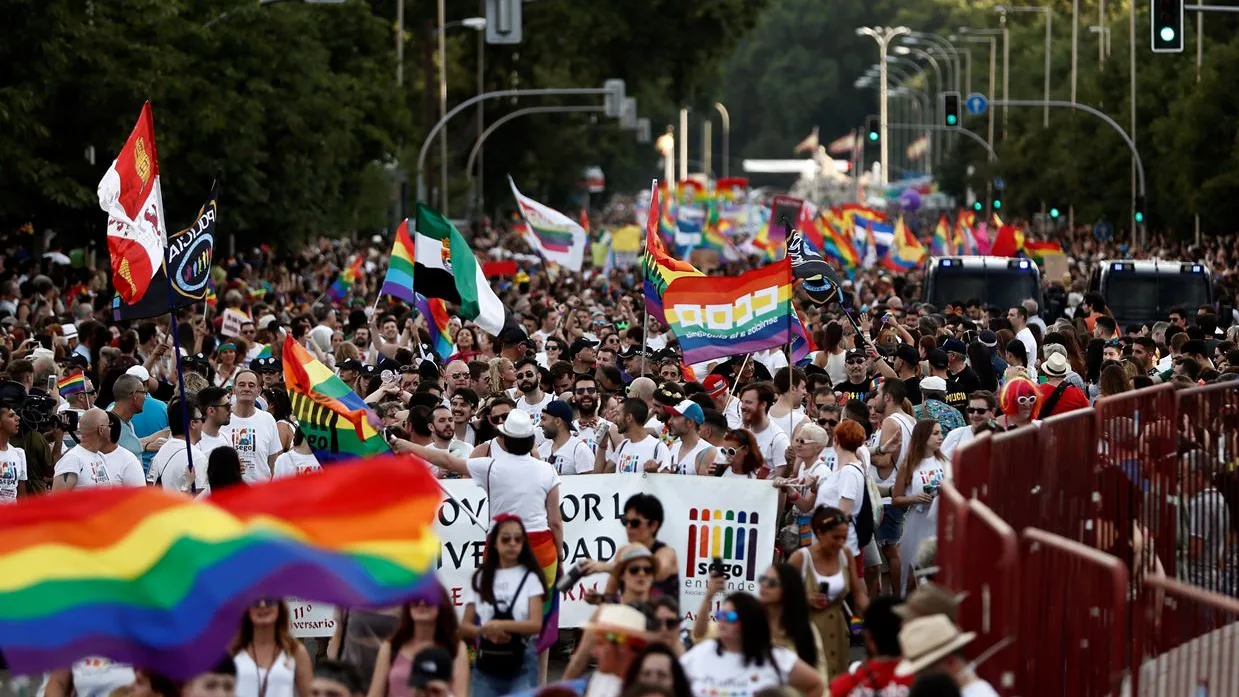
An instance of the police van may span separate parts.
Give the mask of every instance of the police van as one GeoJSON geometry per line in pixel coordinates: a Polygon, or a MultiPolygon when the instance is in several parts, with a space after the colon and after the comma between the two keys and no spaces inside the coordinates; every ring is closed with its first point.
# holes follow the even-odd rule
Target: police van
{"type": "Polygon", "coordinates": [[[923,299],[940,310],[953,302],[964,302],[975,298],[986,304],[1006,308],[1015,306],[1030,298],[1036,300],[1039,307],[1044,307],[1043,302],[1040,272],[1036,264],[1029,259],[985,256],[959,256],[955,257],[929,257],[923,299]]]}
{"type": "Polygon", "coordinates": [[[1193,315],[1201,305],[1211,305],[1214,300],[1212,274],[1205,264],[1155,259],[1147,260],[1114,260],[1099,261],[1090,275],[1089,290],[1101,294],[1120,326],[1135,323],[1148,323],[1166,319],[1173,308],[1182,307],[1193,315]]]}

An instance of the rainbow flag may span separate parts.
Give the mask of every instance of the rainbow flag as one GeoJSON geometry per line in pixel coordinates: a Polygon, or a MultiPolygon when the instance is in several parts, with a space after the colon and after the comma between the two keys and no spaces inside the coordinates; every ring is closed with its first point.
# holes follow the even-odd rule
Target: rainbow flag
{"type": "Polygon", "coordinates": [[[415,261],[414,244],[408,228],[408,221],[406,218],[397,228],[389,260],[389,264],[383,285],[380,290],[380,294],[386,294],[409,303],[414,303],[413,277],[415,261]]]}
{"type": "Polygon", "coordinates": [[[329,300],[334,303],[342,302],[356,281],[362,274],[363,259],[360,255],[356,255],[348,268],[345,269],[330,286],[326,294],[329,300]]]}
{"type": "Polygon", "coordinates": [[[1063,255],[1064,251],[1058,242],[1033,240],[1025,239],[1023,243],[1023,252],[1038,264],[1043,264],[1047,257],[1057,255],[1063,255]]]}
{"type": "Polygon", "coordinates": [[[646,228],[646,246],[643,258],[643,287],[647,311],[651,315],[661,320],[664,316],[662,297],[669,284],[676,279],[686,276],[703,276],[703,274],[689,263],[672,257],[667,251],[662,239],[657,233],[659,226],[659,217],[656,213],[660,208],[660,190],[655,182],[651,192],[651,199],[646,228]]]}
{"type": "Polygon", "coordinates": [[[289,335],[285,342],[282,353],[285,382],[299,428],[305,435],[320,462],[339,461],[391,452],[380,432],[380,422],[364,401],[327,367],[313,356],[289,335]]]}
{"type": "Polygon", "coordinates": [[[67,374],[58,381],[57,385],[59,393],[63,398],[73,394],[80,393],[85,391],[85,382],[84,373],[79,371],[73,373],[67,374]]]}
{"type": "Polygon", "coordinates": [[[822,252],[838,261],[843,268],[849,272],[853,272],[861,265],[861,256],[851,235],[844,234],[833,222],[837,218],[825,215],[820,219],[821,226],[824,230],[822,252]]]}
{"type": "Polygon", "coordinates": [[[417,293],[414,302],[417,309],[426,319],[430,343],[439,359],[444,361],[456,353],[455,347],[448,330],[449,315],[445,302],[438,298],[429,299],[417,293]]]}
{"type": "Polygon", "coordinates": [[[257,598],[289,596],[347,607],[392,607],[427,593],[441,550],[432,528],[442,494],[423,461],[410,455],[390,455],[358,464],[253,486],[238,486],[197,501],[158,487],[91,488],[26,499],[0,509],[0,646],[15,674],[38,673],[64,667],[85,656],[98,655],[184,680],[209,669],[227,649],[243,613],[257,598]]]}
{"type": "Polygon", "coordinates": [[[931,244],[931,253],[935,256],[948,256],[956,253],[954,247],[949,223],[945,214],[940,216],[934,229],[934,233],[931,244]]]}
{"type": "Polygon", "coordinates": [[[522,217],[528,225],[523,234],[528,244],[548,262],[554,263],[576,272],[582,268],[587,240],[587,233],[581,225],[564,214],[523,195],[517,188],[510,176],[509,183],[522,217]]]}
{"type": "Polygon", "coordinates": [[[816,345],[806,331],[804,320],[798,310],[793,313],[792,320],[792,363],[794,365],[807,358],[809,354],[818,349],[816,345]]]}
{"type": "Polygon", "coordinates": [[[680,277],[669,285],[663,298],[666,320],[679,340],[685,364],[693,364],[749,353],[788,344],[793,338],[794,315],[791,302],[792,278],[790,259],[786,257],[778,262],[745,273],[737,277],[680,277]]]}
{"type": "Polygon", "coordinates": [[[658,230],[663,240],[668,244],[675,244],[678,229],[679,205],[676,196],[662,191],[661,205],[657,208],[658,214],[658,230]]]}
{"type": "Polygon", "coordinates": [[[902,217],[897,220],[892,243],[882,261],[884,267],[892,271],[901,273],[916,268],[927,255],[926,249],[904,224],[902,217]]]}

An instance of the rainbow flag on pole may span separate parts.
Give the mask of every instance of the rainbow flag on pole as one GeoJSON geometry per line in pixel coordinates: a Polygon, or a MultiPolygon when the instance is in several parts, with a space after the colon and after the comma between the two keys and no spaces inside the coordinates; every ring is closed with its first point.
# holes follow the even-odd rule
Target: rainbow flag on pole
{"type": "Polygon", "coordinates": [[[415,257],[414,244],[408,228],[408,221],[406,218],[397,228],[387,271],[384,282],[380,290],[380,294],[386,294],[413,304],[415,293],[413,289],[415,257]]]}
{"type": "Polygon", "coordinates": [[[288,335],[282,352],[285,382],[298,425],[320,462],[339,461],[391,452],[379,430],[380,421],[360,397],[327,367],[288,335]]]}
{"type": "Polygon", "coordinates": [[[77,393],[85,392],[85,380],[83,372],[79,371],[73,373],[67,374],[58,381],[57,385],[59,393],[63,398],[77,393]]]}
{"type": "Polygon", "coordinates": [[[361,255],[356,255],[348,268],[341,273],[329,288],[326,294],[329,300],[334,303],[342,302],[352,287],[361,276],[364,260],[361,255]]]}
{"type": "Polygon", "coordinates": [[[790,260],[786,257],[778,262],[745,273],[738,277],[688,276],[676,279],[668,287],[663,297],[666,320],[679,340],[685,364],[694,364],[786,345],[794,338],[794,315],[791,302],[792,282],[790,260]]]}
{"type": "Polygon", "coordinates": [[[442,299],[436,298],[429,299],[417,293],[414,303],[416,308],[426,320],[431,345],[439,359],[444,361],[456,353],[455,346],[448,330],[449,316],[445,303],[442,299]]]}
{"type": "Polygon", "coordinates": [[[934,233],[931,244],[931,251],[934,256],[948,256],[956,253],[952,241],[950,227],[949,223],[945,214],[941,214],[934,228],[934,233]]]}
{"type": "Polygon", "coordinates": [[[656,181],[652,188],[650,206],[646,224],[646,243],[643,258],[643,287],[647,310],[649,314],[661,320],[664,316],[662,297],[669,284],[678,278],[686,276],[705,276],[689,263],[672,257],[667,251],[662,239],[658,233],[660,219],[658,215],[660,191],[656,181]]]}
{"type": "Polygon", "coordinates": [[[388,455],[358,464],[252,486],[238,486],[197,501],[158,487],[90,488],[25,499],[0,508],[0,649],[16,674],[36,674],[67,666],[86,656],[97,655],[185,680],[209,669],[226,650],[246,609],[259,598],[288,596],[347,607],[389,608],[428,594],[441,549],[432,527],[442,495],[424,462],[410,455],[388,455]]]}
{"type": "Polygon", "coordinates": [[[509,176],[509,182],[521,214],[528,226],[523,234],[529,245],[546,260],[560,265],[575,272],[579,272],[582,268],[587,240],[587,234],[580,224],[562,213],[521,194],[509,176]]]}
{"type": "Polygon", "coordinates": [[[884,267],[892,271],[900,273],[916,268],[924,259],[927,255],[926,249],[904,224],[902,217],[896,223],[892,243],[882,261],[884,267]]]}

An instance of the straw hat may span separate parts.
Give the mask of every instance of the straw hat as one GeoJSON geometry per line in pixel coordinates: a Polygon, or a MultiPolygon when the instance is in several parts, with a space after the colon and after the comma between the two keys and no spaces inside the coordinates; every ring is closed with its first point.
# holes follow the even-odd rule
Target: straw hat
{"type": "Polygon", "coordinates": [[[898,636],[904,659],[896,666],[895,675],[901,677],[915,674],[945,658],[967,645],[977,636],[974,632],[962,633],[956,625],[944,615],[936,614],[911,620],[904,624],[898,636]]]}

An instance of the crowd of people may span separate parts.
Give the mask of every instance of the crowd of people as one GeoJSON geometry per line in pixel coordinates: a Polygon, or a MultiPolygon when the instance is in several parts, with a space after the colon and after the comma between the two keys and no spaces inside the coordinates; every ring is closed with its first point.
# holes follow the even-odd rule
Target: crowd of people
{"type": "MultiPolygon", "coordinates": [[[[1239,379],[1239,323],[1223,313],[1229,294],[1212,307],[1180,308],[1155,325],[1119,327],[1100,296],[1085,292],[1080,272],[1094,258],[1132,253],[1078,234],[1065,238],[1080,264],[1067,279],[1046,279],[1065,299],[1048,310],[1030,299],[1015,307],[994,307],[970,297],[937,308],[918,302],[920,275],[865,270],[843,284],[847,303],[801,306],[815,350],[796,366],[776,348],[707,365],[684,365],[674,333],[645,314],[639,268],[575,272],[530,266],[522,242],[503,226],[479,225],[470,236],[480,255],[521,258],[520,272],[492,282],[518,323],[494,337],[455,316],[447,324],[452,354],[436,355],[425,316],[379,293],[388,242],[320,239],[287,254],[262,246],[219,261],[213,272],[218,304],[178,309],[175,331],[167,316],[135,321],[115,320],[105,272],[18,250],[5,258],[0,278],[0,503],[77,488],[152,485],[196,497],[321,468],[295,417],[284,383],[282,348],[291,337],[371,405],[393,450],[418,454],[441,478],[468,477],[488,493],[490,516],[485,555],[458,614],[442,588],[386,612],[342,610],[336,638],[313,655],[289,633],[289,608],[281,598],[260,598],[240,620],[237,637],[215,671],[178,685],[154,672],[89,657],[48,677],[44,694],[222,697],[493,696],[538,691],[539,696],[738,697],[791,689],[806,695],[996,694],[961,657],[972,636],[955,625],[955,600],[932,583],[939,489],[952,478],[951,454],[983,432],[1018,428],[1135,388],[1165,382],[1180,387],[1239,379]],[[608,490],[607,477],[644,473],[763,480],[779,490],[779,543],[756,593],[721,594],[721,575],[713,575],[702,608],[679,607],[680,568],[675,549],[656,539],[665,515],[658,499],[642,494],[623,506],[628,542],[613,558],[587,561],[581,573],[608,573],[611,579],[564,672],[565,681],[547,684],[547,647],[559,637],[548,622],[564,540],[558,488],[562,477],[595,475],[599,492],[608,490]],[[340,301],[323,301],[322,294],[354,255],[362,255],[366,270],[340,301]],[[226,308],[250,317],[226,337],[221,317],[226,308]],[[862,645],[867,659],[853,666],[852,652],[862,645]]],[[[1235,528],[1225,488],[1204,476],[1186,503],[1198,509],[1183,574],[1234,590],[1236,571],[1224,564],[1235,528]]],[[[1222,294],[1232,289],[1231,253],[1221,242],[1202,248],[1172,247],[1214,267],[1222,294]]]]}

